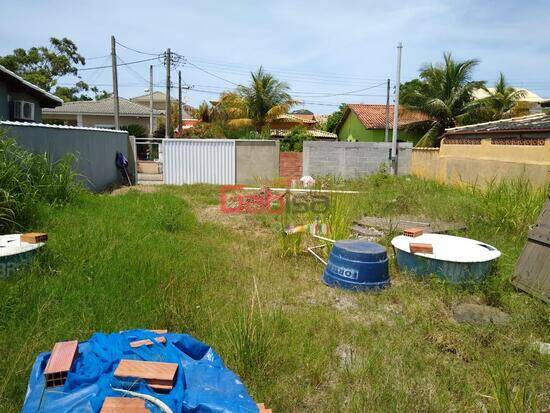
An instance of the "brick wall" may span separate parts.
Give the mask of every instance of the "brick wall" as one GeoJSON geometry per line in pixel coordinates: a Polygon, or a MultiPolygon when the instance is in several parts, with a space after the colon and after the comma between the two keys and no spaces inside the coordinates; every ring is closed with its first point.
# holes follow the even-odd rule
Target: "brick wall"
{"type": "Polygon", "coordinates": [[[279,157],[279,176],[290,179],[300,179],[302,176],[302,152],[280,152],[279,157]]]}

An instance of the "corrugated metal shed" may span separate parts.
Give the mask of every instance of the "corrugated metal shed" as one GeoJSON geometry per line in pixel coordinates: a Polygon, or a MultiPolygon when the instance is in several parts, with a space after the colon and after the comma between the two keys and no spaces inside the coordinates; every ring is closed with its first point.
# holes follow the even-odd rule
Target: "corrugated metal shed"
{"type": "Polygon", "coordinates": [[[205,183],[225,185],[235,184],[235,141],[224,139],[164,139],[163,143],[164,149],[164,180],[166,184],[180,185],[184,184],[205,183]]]}

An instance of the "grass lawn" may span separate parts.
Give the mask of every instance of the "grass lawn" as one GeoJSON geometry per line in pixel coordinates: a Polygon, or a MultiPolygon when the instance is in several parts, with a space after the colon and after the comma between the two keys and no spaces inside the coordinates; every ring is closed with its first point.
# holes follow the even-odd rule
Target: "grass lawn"
{"type": "Polygon", "coordinates": [[[545,195],[532,196],[519,186],[493,189],[490,194],[446,187],[425,181],[376,175],[362,181],[347,183],[346,188],[362,190],[362,194],[332,200],[329,220],[344,233],[351,219],[364,215],[412,214],[466,223],[468,229],[461,233],[494,245],[504,253],[489,281],[478,286],[452,286],[436,280],[419,280],[398,271],[391,260],[392,287],[380,293],[351,293],[328,288],[321,283],[322,265],[308,254],[283,254],[289,247],[273,229],[282,222],[301,223],[313,217],[308,213],[283,216],[227,216],[217,212],[218,188],[211,186],[159,187],[149,191],[130,191],[119,194],[84,195],[76,202],[62,208],[44,208],[35,229],[49,232],[50,242],[28,270],[0,283],[0,412],[15,412],[21,408],[32,363],[39,352],[50,350],[54,342],[69,339],[87,340],[94,331],[111,332],[133,328],[162,328],[191,334],[212,346],[244,380],[253,398],[279,412],[337,412],[402,411],[421,412],[505,411],[507,404],[524,407],[534,403],[541,412],[550,408],[550,358],[531,348],[534,341],[550,342],[550,309],[542,302],[513,288],[508,282],[524,244],[528,227],[536,219],[545,195]],[[476,326],[457,323],[452,317],[452,306],[464,302],[495,305],[512,316],[507,324],[476,326]]]}

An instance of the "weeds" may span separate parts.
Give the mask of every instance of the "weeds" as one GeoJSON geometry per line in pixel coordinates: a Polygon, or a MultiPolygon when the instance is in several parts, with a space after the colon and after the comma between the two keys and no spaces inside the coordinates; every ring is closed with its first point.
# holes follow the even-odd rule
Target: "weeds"
{"type": "Polygon", "coordinates": [[[497,413],[534,413],[538,411],[536,403],[536,399],[531,389],[525,386],[518,386],[510,387],[510,378],[509,374],[505,373],[502,367],[494,368],[489,368],[489,374],[491,379],[494,407],[489,411],[497,413]]]}
{"type": "Polygon", "coordinates": [[[76,180],[76,175],[72,168],[75,159],[73,155],[68,155],[59,161],[54,163],[50,162],[45,155],[31,153],[18,146],[13,139],[5,139],[0,130],[0,234],[17,229],[19,230],[28,226],[36,219],[38,205],[43,204],[57,205],[66,203],[75,199],[83,188],[76,180]]]}
{"type": "Polygon", "coordinates": [[[548,186],[541,188],[536,188],[525,178],[517,178],[519,179],[508,181],[490,181],[486,187],[482,190],[477,189],[474,185],[470,189],[472,195],[476,196],[477,201],[477,210],[475,216],[478,219],[484,224],[493,228],[495,232],[506,232],[515,237],[523,237],[529,228],[529,225],[535,221],[539,214],[542,206],[549,190],[548,186]]]}

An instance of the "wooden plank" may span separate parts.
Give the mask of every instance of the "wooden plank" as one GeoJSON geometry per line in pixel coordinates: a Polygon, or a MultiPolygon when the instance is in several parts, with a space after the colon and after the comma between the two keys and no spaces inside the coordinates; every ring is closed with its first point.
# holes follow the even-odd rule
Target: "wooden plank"
{"type": "Polygon", "coordinates": [[[149,410],[145,406],[145,400],[139,398],[131,397],[106,397],[102,407],[99,413],[149,413],[149,410]]]}
{"type": "Polygon", "coordinates": [[[157,388],[160,390],[167,390],[172,389],[178,367],[178,363],[152,362],[122,359],[114,373],[115,376],[119,378],[138,378],[146,380],[153,388],[157,388]]]}
{"type": "Polygon", "coordinates": [[[530,294],[550,303],[550,201],[550,197],[549,197],[540,215],[536,225],[529,233],[529,239],[517,263],[515,272],[512,280],[512,284],[530,294]]]}
{"type": "Polygon", "coordinates": [[[168,331],[165,329],[157,329],[155,330],[151,329],[148,331],[150,331],[157,334],[166,334],[168,331]]]}
{"type": "Polygon", "coordinates": [[[26,233],[21,235],[20,240],[20,241],[30,243],[32,244],[45,242],[49,239],[47,233],[37,233],[31,232],[33,233],[26,233]]]}
{"type": "Polygon", "coordinates": [[[66,377],[71,368],[73,362],[77,355],[78,341],[74,340],[73,341],[57,342],[54,346],[44,372],[46,383],[46,387],[50,387],[62,385],[65,383],[66,377]]]}
{"type": "MultiPolygon", "coordinates": [[[[139,340],[131,342],[130,345],[133,348],[138,348],[145,345],[146,346],[152,346],[153,344],[152,340],[146,339],[142,339],[144,340],[139,340]]],[[[157,337],[154,339],[157,343],[162,344],[166,343],[166,338],[163,336],[159,336],[161,337],[157,337]]]]}

